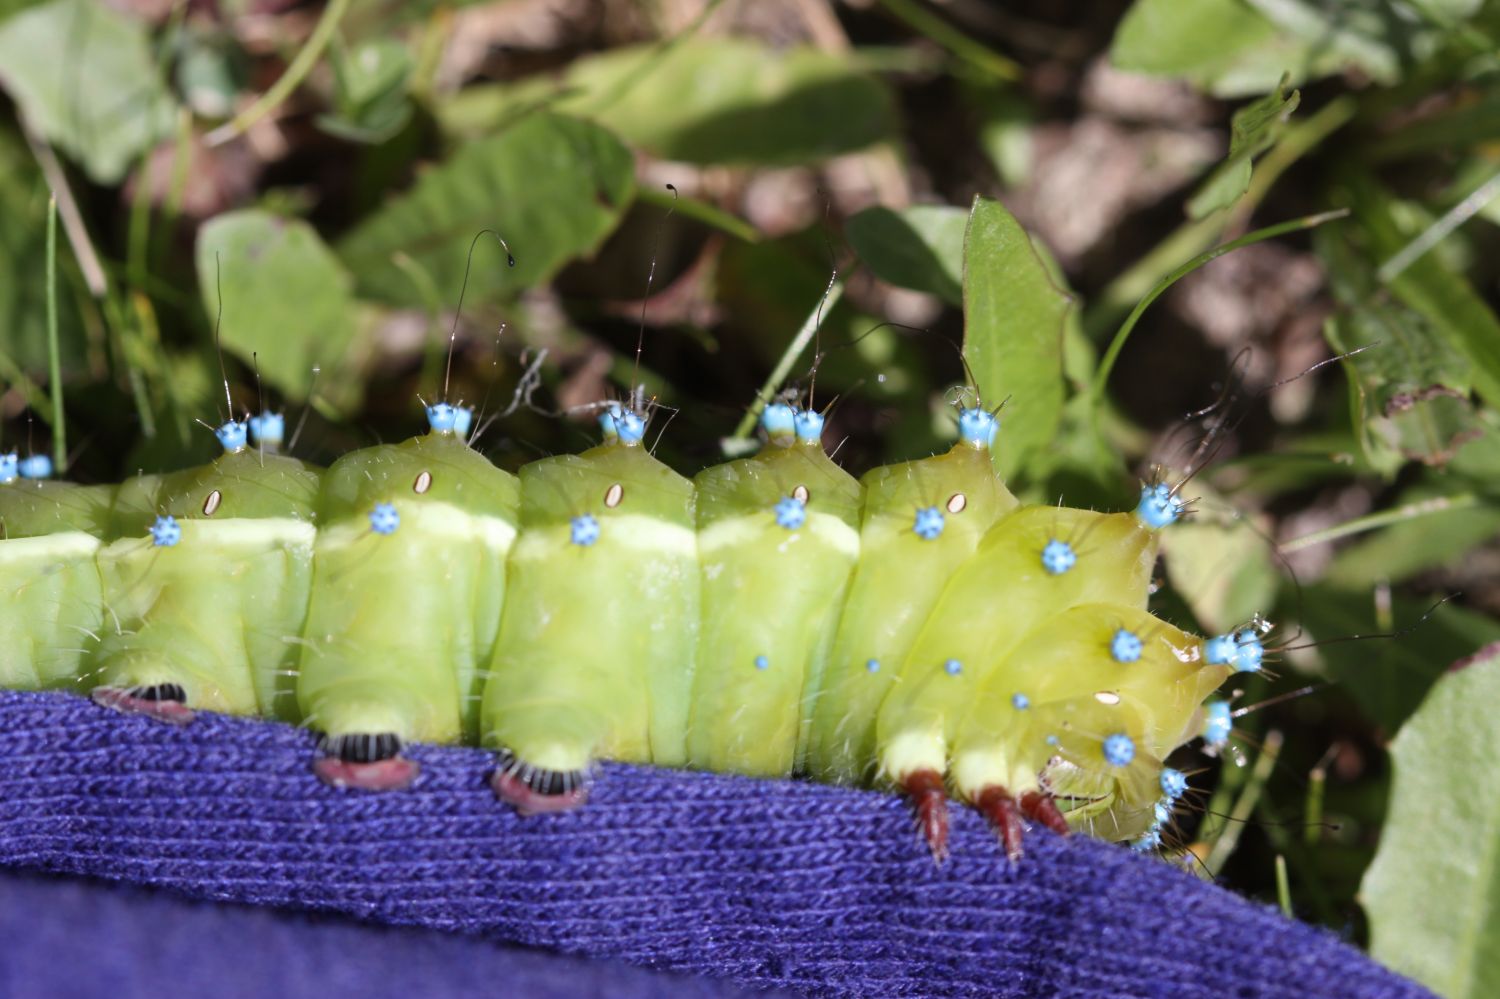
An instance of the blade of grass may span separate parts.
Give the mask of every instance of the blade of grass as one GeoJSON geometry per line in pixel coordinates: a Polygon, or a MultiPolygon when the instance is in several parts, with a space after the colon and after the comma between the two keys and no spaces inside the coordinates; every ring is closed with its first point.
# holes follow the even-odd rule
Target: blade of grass
{"type": "Polygon", "coordinates": [[[880,4],[895,17],[971,66],[992,77],[1006,81],[1018,81],[1023,74],[1020,65],[974,40],[966,33],[912,0],[880,0],[880,4]]]}
{"type": "Polygon", "coordinates": [[[1096,371],[1091,390],[1093,411],[1098,413],[1110,372],[1130,334],[1147,308],[1178,280],[1207,263],[1236,249],[1289,233],[1310,229],[1334,220],[1346,217],[1350,213],[1345,208],[1294,219],[1257,230],[1201,253],[1162,277],[1138,303],[1125,320],[1109,345],[1096,371]]]}
{"type": "Polygon", "coordinates": [[[53,444],[53,462],[55,471],[60,474],[66,469],[67,452],[60,356],[57,296],[57,198],[49,197],[46,237],[46,316],[47,320],[49,389],[51,395],[52,411],[51,427],[53,444]]]}
{"type": "Polygon", "coordinates": [[[840,301],[844,290],[843,281],[835,281],[804,322],[758,393],[754,402],[736,427],[732,436],[720,442],[725,455],[744,453],[748,448],[751,436],[761,411],[787,377],[796,361],[817,333],[824,319],[840,301]]]}
{"type": "Polygon", "coordinates": [[[1500,195],[1500,172],[1497,172],[1380,266],[1377,271],[1377,278],[1387,284],[1500,195]]]}
{"type": "Polygon", "coordinates": [[[1289,881],[1286,861],[1284,855],[1277,853],[1275,860],[1275,877],[1277,889],[1278,900],[1282,913],[1288,918],[1293,918],[1293,913],[1289,881]]]}
{"type": "Polygon", "coordinates": [[[350,5],[350,0],[331,0],[311,34],[281,76],[264,94],[229,122],[206,134],[205,143],[211,147],[219,146],[241,135],[286,100],[311,71],[331,40],[337,27],[350,5]]]}
{"type": "Polygon", "coordinates": [[[1253,812],[1278,757],[1284,738],[1279,730],[1271,730],[1266,734],[1261,751],[1219,835],[1213,842],[1202,867],[1207,871],[1217,873],[1234,852],[1247,821],[1253,812]]]}
{"type": "Polygon", "coordinates": [[[761,233],[747,222],[704,201],[686,196],[675,197],[664,189],[651,185],[639,188],[636,195],[638,201],[663,209],[676,211],[686,217],[694,219],[746,243],[758,243],[761,239],[761,233]]]}
{"type": "Polygon", "coordinates": [[[1278,549],[1285,554],[1397,523],[1436,513],[1479,506],[1479,497],[1472,493],[1462,493],[1449,496],[1432,498],[1352,519],[1343,523],[1304,535],[1281,544],[1278,549]]]}

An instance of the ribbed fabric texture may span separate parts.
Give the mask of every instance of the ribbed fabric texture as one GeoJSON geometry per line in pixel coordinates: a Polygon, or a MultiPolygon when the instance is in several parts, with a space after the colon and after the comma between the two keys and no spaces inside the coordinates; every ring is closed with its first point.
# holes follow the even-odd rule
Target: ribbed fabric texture
{"type": "Polygon", "coordinates": [[[211,899],[327,910],[385,922],[464,931],[499,940],[826,996],[1300,996],[1415,997],[1429,994],[1333,938],[1144,856],[1081,837],[1060,838],[1032,829],[1025,859],[1011,870],[979,817],[956,809],[950,862],[937,868],[916,838],[906,805],[893,796],[823,786],[605,765],[588,807],[568,815],[521,819],[495,802],[487,787],[489,754],[466,748],[413,747],[424,773],[412,790],[382,795],[326,789],[311,775],[313,736],[288,726],[204,715],[184,729],[109,713],[77,697],[8,693],[0,699],[0,862],[126,880],[211,899]]]}

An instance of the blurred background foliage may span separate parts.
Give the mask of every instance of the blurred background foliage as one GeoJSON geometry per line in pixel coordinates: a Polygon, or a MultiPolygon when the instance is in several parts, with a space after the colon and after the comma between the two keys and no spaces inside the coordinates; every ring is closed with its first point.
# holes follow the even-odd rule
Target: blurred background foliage
{"type": "MultiPolygon", "coordinates": [[[[1265,610],[1291,645],[1408,628],[1443,594],[1462,592],[1405,636],[1286,651],[1276,672],[1239,685],[1244,707],[1317,683],[1319,691],[1240,716],[1238,750],[1223,770],[1188,761],[1203,795],[1174,838],[1193,868],[1363,941],[1371,919],[1379,957],[1422,974],[1402,948],[1413,919],[1401,891],[1433,892],[1417,850],[1382,858],[1382,889],[1360,910],[1359,883],[1379,843],[1393,777],[1385,749],[1449,664],[1500,638],[1500,319],[1500,3],[1492,0],[560,0],[333,0],[0,0],[0,402],[8,447],[52,449],[45,267],[49,191],[59,199],[58,366],[66,400],[69,475],[92,482],[209,457],[221,400],[216,313],[236,408],[284,407],[307,424],[295,452],[313,461],[418,428],[417,397],[441,395],[452,327],[451,397],[501,412],[539,352],[541,388],[479,437],[478,446],[507,468],[590,441],[587,404],[620,394],[634,373],[663,408],[658,454],[688,473],[736,448],[737,425],[782,357],[806,390],[813,351],[787,354],[796,332],[818,325],[817,399],[836,398],[829,439],[850,471],[933,451],[949,436],[961,343],[987,403],[1008,399],[999,464],[1028,498],[1119,509],[1155,463],[1184,474],[1207,439],[1196,522],[1168,535],[1161,613],[1216,632],[1265,610]],[[1199,267],[1183,267],[1204,252],[1268,225],[1336,210],[1199,267]],[[1131,308],[1182,270],[1127,337],[1115,336],[1131,308]],[[1379,344],[1296,379],[1336,353],[1379,344]]],[[[1474,875],[1447,886],[1466,896],[1441,964],[1476,968],[1499,932],[1488,921],[1500,809],[1458,808],[1447,826],[1422,797],[1443,787],[1463,801],[1494,779],[1481,762],[1456,751],[1409,755],[1391,822],[1433,825],[1474,875]]],[[[1490,742],[1496,734],[1420,714],[1410,723],[1490,742]]],[[[1482,978],[1436,982],[1447,994],[1481,994],[1482,978]]]]}

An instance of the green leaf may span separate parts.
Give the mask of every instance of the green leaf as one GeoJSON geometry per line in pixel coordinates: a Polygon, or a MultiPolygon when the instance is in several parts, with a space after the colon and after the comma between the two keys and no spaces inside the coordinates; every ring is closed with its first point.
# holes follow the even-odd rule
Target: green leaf
{"type": "Polygon", "coordinates": [[[963,305],[963,256],[968,217],[963,210],[954,206],[914,206],[900,211],[877,206],[860,212],[846,222],[846,236],[857,254],[877,277],[894,285],[933,294],[954,305],[963,305]]]}
{"type": "MultiPolygon", "coordinates": [[[[325,369],[345,360],[356,330],[349,275],[311,226],[254,209],[219,215],[200,228],[196,246],[196,266],[205,309],[211,318],[220,312],[216,287],[222,287],[221,341],[224,348],[248,363],[254,353],[262,379],[289,398],[306,399],[315,364],[325,369]]],[[[351,380],[323,378],[321,392],[336,392],[351,380]]]]}
{"type": "MultiPolygon", "coordinates": [[[[1351,586],[1367,585],[1374,580],[1400,582],[1418,573],[1454,564],[1472,550],[1500,535],[1500,508],[1492,506],[1465,506],[1435,513],[1392,525],[1341,550],[1335,557],[1324,578],[1330,583],[1351,586]]],[[[1437,487],[1426,485],[1403,492],[1393,507],[1440,499],[1447,494],[1437,487]]]]}
{"type": "Polygon", "coordinates": [[[1235,112],[1231,122],[1231,142],[1228,156],[1188,203],[1188,214],[1196,220],[1219,210],[1231,206],[1246,193],[1252,174],[1252,159],[1276,143],[1300,100],[1300,92],[1284,93],[1288,77],[1283,76],[1272,92],[1235,112]]]}
{"type": "Polygon", "coordinates": [[[1111,48],[1111,60],[1121,69],[1155,75],[1179,77],[1222,98],[1265,94],[1290,72],[1293,84],[1337,71],[1343,61],[1338,54],[1307,44],[1280,31],[1269,19],[1239,0],[1136,0],[1118,27],[1111,48]]]}
{"type": "Polygon", "coordinates": [[[1168,580],[1193,611],[1200,624],[1220,634],[1272,609],[1279,581],[1270,542],[1264,533],[1205,485],[1195,481],[1191,489],[1201,513],[1161,534],[1168,580]]]}
{"type": "Polygon", "coordinates": [[[594,250],[617,225],[634,192],[634,165],[629,152],[611,133],[587,121],[536,112],[517,121],[495,136],[463,145],[449,160],[422,175],[411,191],[389,202],[339,243],[338,250],[363,295],[389,303],[423,307],[423,294],[396,260],[398,253],[415,262],[456,304],[472,239],[486,227],[507,239],[516,264],[507,268],[500,248],[477,248],[467,290],[471,301],[509,297],[521,289],[546,281],[566,262],[594,250]]]}
{"type": "Polygon", "coordinates": [[[1446,665],[1483,644],[1500,640],[1500,623],[1486,616],[1448,603],[1431,610],[1435,601],[1399,598],[1392,600],[1390,621],[1377,618],[1375,598],[1368,583],[1359,588],[1344,589],[1330,585],[1305,587],[1289,616],[1295,616],[1305,632],[1296,644],[1312,641],[1327,642],[1312,651],[1315,666],[1344,686],[1371,719],[1388,732],[1396,732],[1421,701],[1446,665]],[[1412,630],[1395,638],[1375,637],[1360,641],[1330,641],[1358,635],[1380,635],[1394,628],[1412,630]]]}
{"type": "Polygon", "coordinates": [[[413,60],[406,46],[391,38],[377,38],[361,43],[349,51],[337,45],[331,54],[335,83],[335,103],[337,114],[319,116],[317,125],[332,134],[355,141],[377,143],[391,137],[405,125],[412,113],[412,106],[407,97],[407,83],[413,68],[413,60]]]}
{"type": "Polygon", "coordinates": [[[1395,774],[1388,816],[1377,854],[1362,883],[1360,897],[1371,923],[1371,955],[1390,967],[1421,982],[1448,999],[1500,995],[1500,918],[1500,782],[1495,781],[1495,752],[1500,743],[1500,645],[1491,644],[1460,668],[1443,676],[1391,745],[1395,774]]]}
{"type": "MultiPolygon", "coordinates": [[[[1430,252],[1414,261],[1388,284],[1391,290],[1406,305],[1421,315],[1429,323],[1434,338],[1445,343],[1448,350],[1459,357],[1466,377],[1461,387],[1472,386],[1491,407],[1500,406],[1500,320],[1461,273],[1447,267],[1438,254],[1430,252]]],[[[1381,187],[1363,175],[1352,175],[1348,185],[1353,197],[1355,215],[1360,224],[1369,259],[1385,261],[1402,249],[1416,233],[1407,233],[1398,221],[1395,202],[1381,187]]]]}
{"type": "Polygon", "coordinates": [[[90,178],[104,185],[119,181],[136,158],[170,132],[176,109],[154,66],[145,25],[93,0],[55,0],[13,16],[0,24],[0,80],[33,128],[81,165],[90,178]]]}
{"type": "Polygon", "coordinates": [[[1064,398],[1063,348],[1064,324],[1073,299],[1056,285],[1024,229],[999,202],[976,196],[969,219],[964,252],[965,354],[984,402],[992,406],[1008,399],[997,444],[997,466],[1007,478],[1024,466],[1028,456],[1053,442],[1060,421],[1064,398]]]}
{"type": "Polygon", "coordinates": [[[773,49],[745,39],[688,38],[672,44],[623,48],[573,62],[557,90],[549,93],[531,80],[515,86],[469,88],[438,111],[446,126],[467,132],[484,131],[529,102],[549,99],[552,109],[598,120],[631,143],[663,158],[696,163],[803,164],[858,149],[892,137],[895,122],[894,101],[887,87],[876,78],[852,67],[849,59],[810,48],[773,49]]]}

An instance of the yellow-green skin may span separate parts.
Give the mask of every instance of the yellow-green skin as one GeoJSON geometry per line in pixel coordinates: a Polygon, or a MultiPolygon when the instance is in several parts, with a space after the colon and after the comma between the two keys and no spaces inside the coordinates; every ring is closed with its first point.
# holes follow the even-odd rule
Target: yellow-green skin
{"type": "Polygon", "coordinates": [[[1017,504],[993,472],[987,449],[968,440],[944,455],[874,470],[858,483],[831,462],[818,441],[776,435],[759,454],[682,478],[638,445],[615,440],[582,454],[535,461],[515,477],[496,468],[452,433],[437,433],[348,454],[324,474],[293,460],[246,449],[185,473],[137,477],[116,488],[16,482],[0,486],[1,685],[19,688],[182,685],[193,708],[294,718],[331,736],[392,733],[404,740],[481,742],[543,771],[582,771],[599,757],[770,776],[801,772],[839,783],[899,782],[921,769],[945,774],[961,797],[1046,790],[1074,803],[1069,821],[1117,839],[1151,827],[1163,758],[1198,731],[1200,705],[1231,669],[1203,663],[1203,643],[1146,613],[1157,536],[1136,516],[1017,504]],[[183,536],[175,546],[154,546],[147,530],[159,514],[177,517],[183,536]],[[1043,566],[1042,551],[1054,539],[1071,544],[1077,563],[1055,575],[1043,566]],[[1138,661],[1116,662],[1109,643],[1122,628],[1143,639],[1138,661]],[[1111,766],[1100,748],[1116,732],[1134,741],[1130,763],[1111,766]],[[928,539],[913,530],[917,510],[941,508],[943,531],[928,539]],[[382,503],[398,511],[399,528],[379,534],[369,516],[382,503]],[[575,543],[575,518],[595,520],[597,540],[575,543]],[[801,522],[778,523],[777,505],[799,499],[801,522]]]}
{"type": "Polygon", "coordinates": [[[95,557],[104,538],[110,537],[110,514],[116,486],[83,486],[62,482],[19,479],[0,486],[0,527],[4,533],[0,548],[0,650],[0,687],[19,689],[62,689],[83,692],[92,647],[104,626],[104,600],[95,557]]]}
{"type": "Polygon", "coordinates": [[[859,484],[829,459],[819,441],[802,441],[789,436],[774,438],[758,455],[705,469],[696,478],[699,559],[702,571],[702,613],[688,735],[688,764],[697,768],[767,776],[791,774],[809,737],[812,711],[851,574],[859,556],[858,518],[860,499],[859,484]],[[794,530],[778,525],[775,509],[779,501],[804,496],[805,522],[794,530]]]}
{"type": "Polygon", "coordinates": [[[126,688],[172,683],[181,685],[194,708],[284,718],[296,717],[290,682],[296,666],[296,649],[284,637],[301,634],[308,600],[319,471],[294,459],[246,449],[224,454],[210,464],[166,475],[136,476],[118,487],[111,510],[112,538],[96,553],[106,614],[86,685],[126,688]],[[147,530],[159,514],[176,518],[182,538],[175,546],[156,546],[147,530]]]}
{"type": "Polygon", "coordinates": [[[327,470],[318,503],[321,525],[314,552],[311,593],[296,672],[296,700],[308,725],[330,736],[391,733],[406,741],[475,742],[486,669],[492,654],[505,595],[505,566],[515,536],[520,490],[516,477],[497,468],[451,432],[434,432],[396,444],[351,451],[327,470]],[[369,520],[373,508],[390,503],[400,515],[400,526],[390,534],[377,534],[369,520]]]}
{"type": "Polygon", "coordinates": [[[989,449],[963,440],[947,454],[873,469],[862,477],[863,505],[860,532],[860,556],[839,623],[837,638],[813,711],[805,770],[820,779],[845,784],[864,783],[874,776],[877,715],[881,704],[889,697],[921,629],[934,610],[951,575],[968,560],[995,519],[1018,504],[995,474],[989,449]],[[913,530],[916,511],[934,507],[944,518],[942,531],[936,538],[922,538],[913,530]]]}
{"type": "Polygon", "coordinates": [[[542,459],[522,468],[521,535],[510,557],[508,593],[483,705],[483,742],[507,750],[528,765],[554,771],[584,771],[599,757],[676,766],[683,764],[698,617],[699,587],[692,483],[652,457],[643,445],[615,439],[581,454],[542,459]],[[598,538],[585,544],[574,541],[574,518],[593,518],[598,538]]]}

